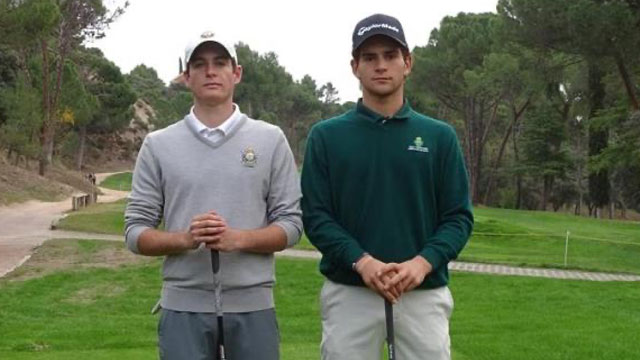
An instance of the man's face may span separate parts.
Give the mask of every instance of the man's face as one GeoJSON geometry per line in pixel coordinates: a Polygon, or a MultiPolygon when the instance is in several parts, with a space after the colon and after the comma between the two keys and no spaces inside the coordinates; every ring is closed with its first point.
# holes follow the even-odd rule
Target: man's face
{"type": "Polygon", "coordinates": [[[352,70],[354,74],[360,81],[362,86],[363,92],[379,97],[386,97],[396,93],[402,90],[405,78],[411,72],[412,60],[410,55],[404,56],[398,43],[386,36],[378,35],[368,39],[359,47],[359,56],[351,61],[352,70]]]}
{"type": "Polygon", "coordinates": [[[242,68],[238,65],[234,67],[232,60],[225,49],[220,44],[212,42],[208,42],[197,47],[189,62],[187,71],[185,75],[186,84],[193,93],[196,99],[206,102],[217,104],[232,100],[235,85],[240,82],[242,74],[242,68]]]}

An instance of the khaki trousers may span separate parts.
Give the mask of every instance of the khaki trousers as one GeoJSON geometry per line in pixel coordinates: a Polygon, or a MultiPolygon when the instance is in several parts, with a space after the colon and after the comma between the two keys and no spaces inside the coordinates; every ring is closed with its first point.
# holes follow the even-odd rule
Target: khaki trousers
{"type": "MultiPolygon", "coordinates": [[[[320,293],[323,332],[321,350],[323,360],[370,360],[381,359],[382,349],[386,336],[384,299],[366,287],[342,285],[326,280],[320,293]]],[[[449,318],[453,309],[453,300],[449,288],[445,286],[440,288],[428,290],[414,290],[404,294],[394,307],[394,321],[396,356],[401,360],[450,360],[449,318]]]]}

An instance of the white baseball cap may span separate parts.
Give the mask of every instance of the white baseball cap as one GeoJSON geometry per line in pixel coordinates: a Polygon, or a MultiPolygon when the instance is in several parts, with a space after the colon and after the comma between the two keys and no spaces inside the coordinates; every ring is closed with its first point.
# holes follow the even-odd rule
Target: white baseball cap
{"type": "Polygon", "coordinates": [[[232,42],[227,41],[210,31],[206,31],[201,34],[190,41],[185,48],[185,54],[183,64],[185,70],[195,49],[202,44],[206,42],[214,42],[220,44],[229,54],[232,59],[238,64],[237,56],[236,54],[235,47],[232,42]]]}

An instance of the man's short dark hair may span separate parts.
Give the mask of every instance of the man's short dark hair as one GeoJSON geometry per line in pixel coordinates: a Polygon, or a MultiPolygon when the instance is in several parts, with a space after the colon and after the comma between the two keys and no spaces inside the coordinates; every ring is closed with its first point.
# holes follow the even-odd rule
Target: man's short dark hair
{"type": "MultiPolygon", "coordinates": [[[[352,51],[352,57],[357,63],[360,59],[361,51],[361,47],[358,47],[352,51]]],[[[404,59],[406,60],[407,57],[410,56],[410,51],[406,48],[400,44],[396,45],[401,51],[404,59]]]]}

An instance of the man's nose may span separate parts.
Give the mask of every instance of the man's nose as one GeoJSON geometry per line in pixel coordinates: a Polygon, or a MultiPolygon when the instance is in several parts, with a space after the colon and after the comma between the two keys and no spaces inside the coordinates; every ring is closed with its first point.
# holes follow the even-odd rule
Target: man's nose
{"type": "Polygon", "coordinates": [[[385,61],[383,60],[379,60],[375,62],[375,71],[378,72],[383,72],[387,70],[387,65],[385,61]]]}
{"type": "Polygon", "coordinates": [[[205,70],[205,74],[208,76],[215,76],[216,74],[215,70],[215,66],[212,64],[207,64],[205,70]]]}

